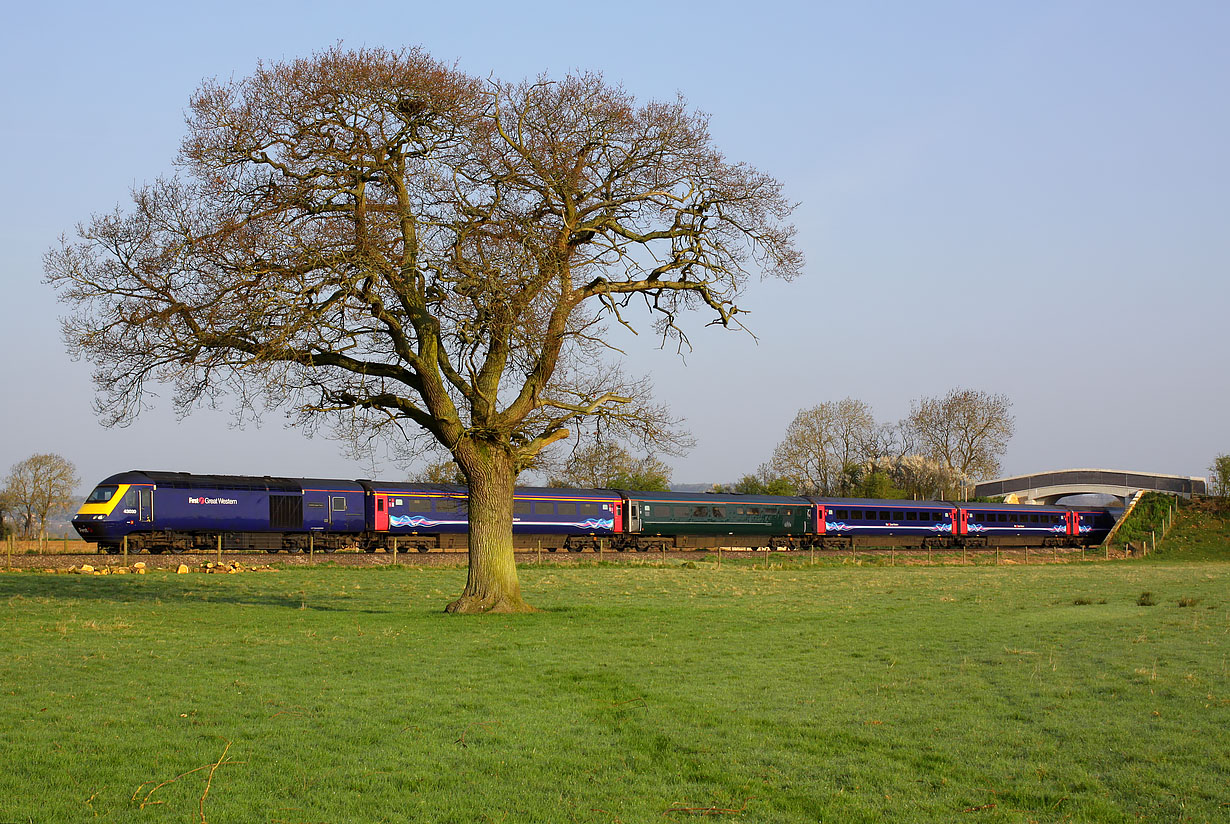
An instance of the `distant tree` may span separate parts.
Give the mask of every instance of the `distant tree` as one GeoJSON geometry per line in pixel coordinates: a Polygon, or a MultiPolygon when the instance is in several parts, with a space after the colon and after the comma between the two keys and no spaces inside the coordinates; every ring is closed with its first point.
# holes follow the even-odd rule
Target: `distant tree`
{"type": "Polygon", "coordinates": [[[773,474],[767,463],[759,467],[758,473],[745,475],[729,489],[718,490],[740,494],[752,494],[786,496],[792,496],[796,494],[796,490],[793,484],[787,479],[773,474]]]}
{"type": "Polygon", "coordinates": [[[596,441],[576,449],[550,477],[548,482],[551,486],[595,489],[626,489],[646,491],[669,491],[671,469],[665,464],[652,456],[636,457],[620,444],[606,440],[596,441]]]}
{"type": "Polygon", "coordinates": [[[645,456],[634,460],[625,472],[613,478],[611,488],[645,491],[670,491],[671,468],[652,456],[645,456]]]}
{"type": "Polygon", "coordinates": [[[1216,456],[1209,468],[1210,476],[1210,493],[1220,497],[1230,496],[1230,454],[1221,454],[1216,456]]]}
{"type": "Polygon", "coordinates": [[[0,488],[0,539],[7,538],[12,530],[12,517],[13,505],[8,496],[6,488],[0,488]]]}
{"type": "Polygon", "coordinates": [[[465,476],[458,465],[451,459],[441,459],[429,462],[409,477],[409,482],[448,485],[466,485],[465,476]]]}
{"type": "Polygon", "coordinates": [[[98,410],[112,423],[132,420],[144,404],[147,382],[171,386],[178,410],[190,410],[202,399],[232,398],[241,414],[288,407],[305,426],[334,426],[342,436],[405,442],[419,434],[450,452],[469,482],[469,578],[448,612],[525,611],[512,550],[515,479],[551,445],[597,423],[654,447],[675,440],[675,420],[649,397],[648,386],[615,368],[605,323],[634,327],[632,308],[643,309],[660,336],[688,346],[681,318],[698,309],[713,325],[741,327],[739,299],[752,274],[793,279],[803,268],[781,183],[746,164],[728,161],[714,144],[706,116],[679,100],[643,103],[592,72],[514,83],[468,76],[416,49],[347,51],[337,47],[304,59],[263,64],[248,78],[205,82],[191,98],[177,176],[135,190],[131,209],[97,215],[45,257],[46,278],[73,309],[63,328],[71,352],[93,361],[98,410]]]}
{"type": "Polygon", "coordinates": [[[70,510],[76,503],[76,489],[80,481],[74,464],[56,454],[36,454],[12,466],[4,488],[4,496],[21,523],[22,534],[28,538],[37,536],[41,542],[46,538],[46,525],[49,519],[70,510]]]}
{"type": "Polygon", "coordinates": [[[848,495],[851,491],[847,468],[865,461],[865,448],[875,429],[875,422],[869,406],[864,402],[850,398],[841,401],[828,402],[800,411],[788,428],[783,439],[776,448],[770,461],[772,471],[790,482],[799,492],[832,495],[848,495]]]}
{"type": "Polygon", "coordinates": [[[863,498],[889,500],[908,498],[909,494],[894,485],[894,480],[889,472],[872,467],[869,471],[863,472],[854,491],[854,496],[863,498]]]}
{"type": "Polygon", "coordinates": [[[907,424],[922,455],[941,464],[953,478],[991,478],[999,472],[999,462],[1014,431],[1014,422],[1010,413],[1011,401],[1004,395],[957,388],[942,397],[925,397],[913,404],[907,424]]]}

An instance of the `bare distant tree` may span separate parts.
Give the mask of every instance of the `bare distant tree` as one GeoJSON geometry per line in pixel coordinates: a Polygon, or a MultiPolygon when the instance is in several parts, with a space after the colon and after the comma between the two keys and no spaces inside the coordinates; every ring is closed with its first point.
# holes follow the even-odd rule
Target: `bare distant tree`
{"type": "Polygon", "coordinates": [[[775,450],[770,465],[772,472],[787,479],[801,492],[834,495],[848,495],[850,483],[846,467],[862,463],[867,458],[864,451],[875,429],[875,422],[869,406],[863,401],[847,398],[840,401],[824,403],[799,412],[775,450]]]}
{"type": "Polygon", "coordinates": [[[741,327],[740,295],[753,272],[790,279],[802,271],[788,202],[778,182],[745,164],[728,162],[712,143],[706,117],[679,100],[642,104],[595,73],[517,83],[471,78],[417,50],[339,49],[260,67],[247,79],[205,82],[193,96],[177,177],[137,189],[131,210],[95,216],[45,258],[47,279],[74,310],[63,326],[71,352],[94,361],[98,410],[111,423],[130,421],[141,408],[149,381],[170,385],[181,413],[202,401],[231,396],[244,415],[280,406],[294,410],[302,424],[331,424],[350,439],[410,439],[420,431],[450,452],[469,482],[469,580],[450,612],[525,611],[511,547],[514,480],[550,445],[600,421],[604,430],[650,444],[673,440],[675,421],[648,397],[648,386],[612,367],[604,322],[635,326],[631,308],[640,306],[660,334],[686,347],[681,316],[694,309],[718,326],[741,327]]]}
{"type": "Polygon", "coordinates": [[[551,486],[589,488],[628,489],[648,491],[669,491],[671,468],[653,456],[636,457],[621,445],[605,439],[588,444],[577,449],[568,457],[559,471],[551,475],[549,482],[551,486]]]}
{"type": "Polygon", "coordinates": [[[865,460],[870,461],[881,459],[899,459],[913,451],[913,436],[905,421],[897,423],[877,423],[867,431],[861,446],[861,452],[865,460]]]}
{"type": "Polygon", "coordinates": [[[938,462],[954,477],[973,479],[995,476],[999,471],[999,462],[1014,431],[1014,420],[1010,413],[1011,401],[1004,395],[957,388],[942,397],[925,397],[913,404],[908,422],[922,455],[938,462]]]}
{"type": "Polygon", "coordinates": [[[37,536],[41,542],[46,538],[46,525],[49,519],[69,511],[76,503],[76,489],[80,481],[74,464],[56,454],[36,454],[12,466],[5,484],[4,496],[12,510],[21,521],[21,532],[27,537],[37,536]]]}

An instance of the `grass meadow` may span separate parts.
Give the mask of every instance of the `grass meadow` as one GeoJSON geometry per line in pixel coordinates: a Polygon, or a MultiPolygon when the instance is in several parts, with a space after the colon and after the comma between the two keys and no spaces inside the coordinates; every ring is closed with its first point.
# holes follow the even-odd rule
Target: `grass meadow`
{"type": "Polygon", "coordinates": [[[679,565],[523,568],[525,594],[542,611],[528,616],[446,617],[440,609],[464,585],[464,569],[304,567],[236,575],[80,576],[0,573],[0,822],[330,822],[646,822],[696,819],[741,822],[1230,821],[1230,563],[1210,560],[1175,562],[1163,558],[1106,564],[954,567],[679,565]]]}

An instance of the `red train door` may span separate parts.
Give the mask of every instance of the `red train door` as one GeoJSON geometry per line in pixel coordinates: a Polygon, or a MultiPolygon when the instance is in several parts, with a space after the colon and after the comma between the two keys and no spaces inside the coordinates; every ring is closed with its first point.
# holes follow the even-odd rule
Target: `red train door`
{"type": "Polygon", "coordinates": [[[376,531],[389,531],[388,495],[375,494],[375,510],[374,527],[376,531]]]}
{"type": "Polygon", "coordinates": [[[826,508],[822,505],[816,505],[816,535],[824,535],[826,532],[826,508]]]}
{"type": "Polygon", "coordinates": [[[964,535],[968,534],[968,511],[964,509],[953,510],[954,530],[957,535],[964,535]]]}

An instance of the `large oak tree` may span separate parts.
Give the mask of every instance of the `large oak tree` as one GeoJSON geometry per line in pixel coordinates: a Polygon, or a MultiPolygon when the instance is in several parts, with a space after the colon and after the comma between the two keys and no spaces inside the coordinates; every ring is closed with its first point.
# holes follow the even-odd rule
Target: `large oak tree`
{"type": "Polygon", "coordinates": [[[71,308],[63,329],[71,351],[94,362],[98,409],[109,424],[133,420],[151,384],[171,385],[178,410],[226,396],[245,411],[287,407],[305,424],[326,420],[350,438],[410,437],[421,430],[449,451],[468,479],[470,499],[469,578],[452,611],[524,611],[512,553],[512,496],[515,479],[547,447],[585,426],[653,441],[671,419],[648,399],[645,386],[611,365],[604,323],[636,324],[635,303],[659,333],[688,344],[678,320],[686,310],[703,310],[716,325],[740,326],[736,301],[751,273],[792,279],[802,266],[781,184],[748,165],[728,161],[713,145],[705,116],[679,100],[641,103],[593,73],[515,83],[472,78],[416,49],[347,51],[338,47],[302,60],[263,65],[244,80],[205,82],[193,96],[176,174],[135,190],[132,207],[93,217],[46,256],[45,274],[71,308]]]}

